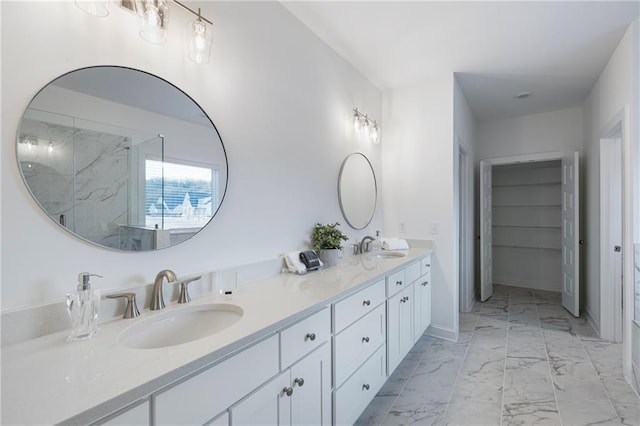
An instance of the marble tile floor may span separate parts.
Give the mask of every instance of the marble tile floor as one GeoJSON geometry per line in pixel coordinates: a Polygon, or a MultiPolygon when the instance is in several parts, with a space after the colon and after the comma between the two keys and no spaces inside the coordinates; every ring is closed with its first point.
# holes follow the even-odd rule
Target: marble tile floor
{"type": "Polygon", "coordinates": [[[423,335],[357,421],[356,425],[556,425],[570,426],[593,425],[640,425],[640,399],[622,376],[621,345],[601,340],[583,317],[575,318],[562,308],[559,293],[496,285],[491,299],[484,303],[476,302],[472,313],[460,314],[460,336],[457,344],[423,335]]]}

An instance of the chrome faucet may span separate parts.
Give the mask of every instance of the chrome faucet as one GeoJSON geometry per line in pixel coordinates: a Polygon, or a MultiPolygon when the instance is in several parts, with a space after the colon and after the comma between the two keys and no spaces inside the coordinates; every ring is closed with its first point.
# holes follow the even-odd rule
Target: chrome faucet
{"type": "Polygon", "coordinates": [[[169,283],[178,282],[177,278],[174,272],[170,270],[166,269],[159,272],[156,276],[152,293],[152,296],[150,308],[152,310],[160,310],[165,308],[162,285],[165,277],[169,283]]]}
{"type": "Polygon", "coordinates": [[[368,251],[368,247],[369,243],[367,243],[367,239],[369,241],[373,241],[376,239],[373,237],[369,236],[365,236],[361,241],[359,245],[359,253],[362,254],[368,251]]]}

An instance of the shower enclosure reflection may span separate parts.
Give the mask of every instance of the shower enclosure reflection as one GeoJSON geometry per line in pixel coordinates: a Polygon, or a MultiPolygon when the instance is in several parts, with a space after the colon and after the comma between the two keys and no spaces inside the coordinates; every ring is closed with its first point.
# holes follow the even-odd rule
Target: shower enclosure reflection
{"type": "Polygon", "coordinates": [[[123,67],[91,67],[70,72],[49,83],[34,98],[25,112],[17,136],[17,158],[24,181],[36,201],[51,219],[80,238],[108,248],[129,251],[141,251],[165,248],[186,240],[201,230],[215,215],[223,199],[227,182],[227,168],[226,155],[219,134],[207,116],[193,100],[174,86],[150,74],[123,67]]]}
{"type": "Polygon", "coordinates": [[[67,229],[91,241],[107,247],[132,251],[165,248],[189,238],[199,231],[211,219],[215,206],[219,204],[218,165],[191,162],[181,159],[165,159],[165,136],[157,135],[146,139],[147,135],[133,136],[138,132],[109,125],[31,109],[25,114],[19,138],[18,154],[23,175],[32,193],[45,211],[67,229]]]}

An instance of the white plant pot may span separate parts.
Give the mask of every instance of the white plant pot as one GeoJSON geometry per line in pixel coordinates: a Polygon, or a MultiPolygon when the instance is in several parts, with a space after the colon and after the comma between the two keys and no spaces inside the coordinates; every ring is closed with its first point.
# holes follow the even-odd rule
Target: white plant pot
{"type": "Polygon", "coordinates": [[[323,263],[327,266],[336,266],[340,257],[341,251],[340,249],[324,249],[320,251],[319,256],[323,263]]]}

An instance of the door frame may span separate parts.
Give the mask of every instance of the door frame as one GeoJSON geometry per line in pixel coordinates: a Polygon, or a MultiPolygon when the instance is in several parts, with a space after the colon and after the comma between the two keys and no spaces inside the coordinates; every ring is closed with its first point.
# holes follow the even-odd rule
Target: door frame
{"type": "Polygon", "coordinates": [[[458,227],[459,286],[459,312],[470,312],[475,301],[475,290],[473,284],[473,254],[472,221],[473,203],[471,190],[473,182],[473,174],[472,163],[460,137],[458,137],[458,219],[457,227],[458,227]]]}
{"type": "MultiPolygon", "coordinates": [[[[612,229],[616,221],[620,221],[619,225],[621,236],[620,244],[623,245],[624,235],[623,231],[625,222],[624,215],[624,158],[622,121],[617,121],[600,139],[600,254],[600,303],[601,307],[600,330],[600,336],[604,339],[618,342],[622,342],[622,309],[624,278],[620,281],[621,286],[616,285],[612,287],[606,284],[610,282],[615,273],[615,260],[612,254],[613,246],[617,239],[612,229]],[[614,200],[610,190],[612,184],[620,184],[619,200],[614,200]],[[612,201],[619,201],[620,212],[614,212],[612,208],[612,201]],[[620,142],[616,144],[617,135],[619,134],[620,142]],[[613,161],[620,161],[614,165],[613,161]],[[620,171],[616,166],[621,167],[620,171]]],[[[622,264],[620,273],[624,276],[622,264]]],[[[622,254],[624,262],[624,250],[622,254]]]]}
{"type": "MultiPolygon", "coordinates": [[[[481,164],[485,162],[491,169],[493,166],[504,165],[532,162],[536,162],[560,160],[570,155],[574,155],[575,151],[557,151],[553,152],[547,152],[527,154],[519,155],[515,156],[499,157],[481,160],[481,164]]],[[[482,192],[480,195],[480,211],[482,211],[482,192]]],[[[484,272],[481,266],[480,277],[483,277],[484,272]]],[[[582,231],[582,227],[578,223],[578,227],[580,234],[582,231]]],[[[577,253],[578,263],[581,259],[580,253],[577,253]]],[[[580,202],[575,207],[580,211],[580,202]]],[[[577,289],[579,292],[580,285],[578,281],[577,289]]],[[[581,183],[577,191],[580,192],[581,183]]],[[[578,271],[580,270],[580,266],[578,266],[578,271]]],[[[575,236],[580,239],[579,235],[575,236]]],[[[482,236],[482,228],[480,232],[482,236]]],[[[481,229],[483,225],[481,222],[481,229]]],[[[482,245],[482,240],[480,244],[482,245]]]]}
{"type": "MultiPolygon", "coordinates": [[[[601,139],[605,139],[614,132],[617,126],[621,126],[622,141],[621,145],[623,174],[622,175],[622,218],[623,222],[622,233],[622,245],[623,261],[622,265],[623,281],[622,295],[624,304],[623,309],[622,327],[623,359],[623,372],[627,381],[632,382],[632,358],[631,337],[633,322],[634,285],[633,281],[634,267],[633,244],[633,204],[624,200],[633,200],[633,185],[631,149],[630,132],[630,109],[628,105],[620,109],[607,124],[600,131],[601,139]]],[[[612,307],[603,305],[602,292],[602,285],[600,285],[600,337],[607,340],[607,335],[603,333],[603,322],[613,318],[612,307]]],[[[604,229],[600,228],[600,237],[604,229]]]]}

